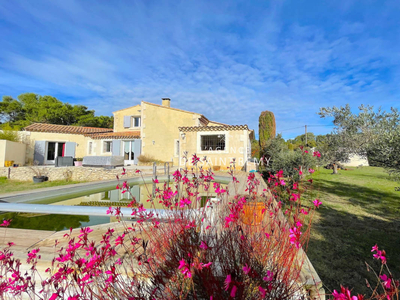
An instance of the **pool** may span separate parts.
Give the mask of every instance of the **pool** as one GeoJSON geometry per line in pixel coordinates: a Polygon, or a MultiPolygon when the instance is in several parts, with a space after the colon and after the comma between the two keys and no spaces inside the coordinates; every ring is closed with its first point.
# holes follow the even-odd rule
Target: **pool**
{"type": "MultiPolygon", "coordinates": [[[[45,204],[55,206],[60,206],[61,210],[63,205],[74,206],[102,206],[106,212],[109,206],[126,206],[131,202],[133,197],[142,204],[146,208],[152,208],[147,199],[151,198],[152,188],[152,184],[139,184],[131,185],[130,193],[122,193],[122,191],[115,188],[115,184],[111,190],[109,184],[94,190],[90,188],[87,194],[77,197],[73,197],[69,199],[62,193],[54,193],[53,197],[46,195],[33,197],[31,201],[24,201],[24,203],[37,204],[45,204]]],[[[102,224],[113,222],[117,222],[116,218],[111,216],[69,215],[49,214],[27,213],[8,212],[1,214],[0,218],[13,220],[9,228],[31,229],[40,230],[59,231],[71,228],[77,228],[102,224]]],[[[216,194],[200,191],[200,196],[203,197],[201,203],[204,204],[206,196],[212,197],[216,194]]],[[[163,208],[160,203],[156,203],[154,208],[159,209],[163,208]]],[[[163,182],[156,186],[162,189],[163,182]]],[[[70,191],[69,191],[69,195],[77,195],[70,191]]],[[[70,190],[76,188],[70,186],[70,190]]],[[[79,190],[79,194],[84,193],[79,190]]]]}

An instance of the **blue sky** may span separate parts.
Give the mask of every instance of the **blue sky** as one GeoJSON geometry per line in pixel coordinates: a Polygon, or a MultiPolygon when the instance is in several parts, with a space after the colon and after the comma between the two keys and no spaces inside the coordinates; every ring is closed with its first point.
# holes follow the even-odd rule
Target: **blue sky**
{"type": "Polygon", "coordinates": [[[369,104],[387,109],[400,106],[400,1],[356,1],[352,0],[322,1],[299,0],[293,1],[190,1],[97,1],[83,0],[79,1],[3,0],[0,4],[0,95],[17,96],[21,93],[28,92],[55,96],[63,101],[87,106],[98,114],[111,115],[112,111],[137,104],[142,100],[161,104],[161,97],[171,97],[171,106],[201,113],[213,120],[231,124],[247,124],[253,129],[258,129],[258,117],[261,111],[270,110],[275,113],[278,132],[282,131],[285,138],[294,137],[304,131],[303,125],[320,125],[308,129],[318,134],[331,131],[330,120],[321,120],[316,113],[320,107],[349,104],[355,108],[361,104],[369,104]]]}

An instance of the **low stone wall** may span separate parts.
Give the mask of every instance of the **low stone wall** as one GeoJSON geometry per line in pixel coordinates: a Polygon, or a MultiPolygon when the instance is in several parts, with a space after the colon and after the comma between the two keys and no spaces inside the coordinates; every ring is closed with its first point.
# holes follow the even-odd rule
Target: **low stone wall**
{"type": "MultiPolygon", "coordinates": [[[[50,181],[61,180],[84,181],[89,181],[112,180],[116,179],[116,175],[120,175],[122,171],[122,168],[112,169],[99,168],[91,167],[57,167],[59,168],[51,167],[39,166],[33,168],[40,170],[41,174],[48,177],[50,181]]],[[[32,181],[32,178],[35,174],[32,168],[26,167],[18,167],[14,168],[10,168],[10,179],[14,180],[23,181],[32,181]]],[[[126,169],[126,176],[130,177],[139,176],[135,173],[135,169],[126,169]]],[[[3,167],[0,170],[0,177],[4,176],[7,177],[9,168],[3,167]]]]}

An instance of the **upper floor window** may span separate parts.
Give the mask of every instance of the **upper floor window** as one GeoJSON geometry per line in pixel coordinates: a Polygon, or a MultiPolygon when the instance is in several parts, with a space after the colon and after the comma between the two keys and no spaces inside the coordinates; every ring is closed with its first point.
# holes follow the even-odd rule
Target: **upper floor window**
{"type": "Polygon", "coordinates": [[[133,115],[131,123],[132,125],[132,127],[140,127],[141,125],[141,117],[134,117],[133,115]]]}
{"type": "Polygon", "coordinates": [[[225,134],[218,134],[214,135],[202,135],[201,138],[201,150],[204,151],[224,151],[225,149],[225,134]]]}
{"type": "Polygon", "coordinates": [[[130,116],[128,115],[123,117],[123,124],[124,128],[130,128],[137,127],[141,127],[141,117],[139,116],[130,116]]]}

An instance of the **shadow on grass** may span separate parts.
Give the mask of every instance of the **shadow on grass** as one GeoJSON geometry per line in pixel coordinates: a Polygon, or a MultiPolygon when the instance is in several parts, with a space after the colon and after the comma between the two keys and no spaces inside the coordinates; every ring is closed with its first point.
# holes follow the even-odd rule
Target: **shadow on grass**
{"type": "MultiPolygon", "coordinates": [[[[379,272],[381,264],[372,258],[371,247],[376,244],[387,252],[388,264],[395,278],[400,278],[400,257],[399,253],[400,237],[400,220],[386,221],[371,217],[358,216],[344,211],[340,211],[327,206],[321,206],[318,212],[318,222],[313,223],[312,234],[307,253],[317,272],[326,286],[326,292],[340,289],[341,284],[350,288],[354,288],[354,293],[369,294],[365,282],[367,278],[373,287],[376,283],[376,279],[372,272],[368,272],[364,262],[368,262],[375,270],[379,272]]],[[[373,197],[361,196],[354,200],[358,204],[362,205],[371,201],[377,201],[383,195],[367,188],[363,189],[358,187],[357,195],[371,193],[373,197]]],[[[339,183],[334,183],[331,192],[346,197],[350,191],[351,185],[339,183]]]]}
{"type": "Polygon", "coordinates": [[[371,214],[383,217],[392,217],[399,218],[400,208],[400,192],[399,195],[392,193],[371,188],[342,182],[344,181],[331,181],[323,179],[317,179],[315,182],[315,190],[331,194],[342,197],[351,203],[351,204],[361,206],[363,210],[371,214]]]}

